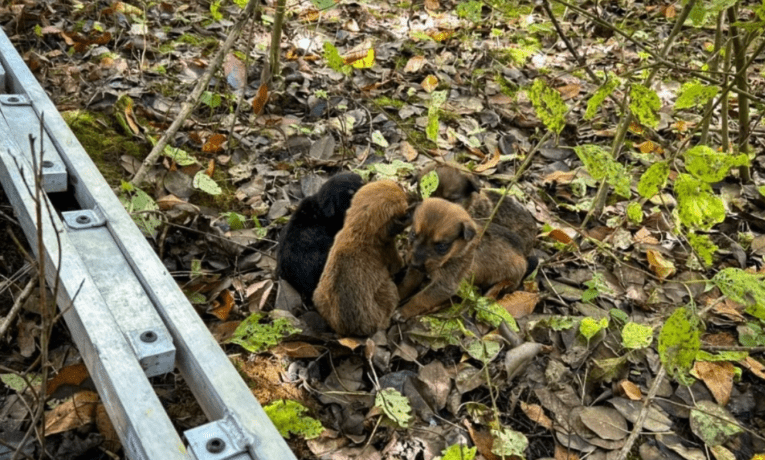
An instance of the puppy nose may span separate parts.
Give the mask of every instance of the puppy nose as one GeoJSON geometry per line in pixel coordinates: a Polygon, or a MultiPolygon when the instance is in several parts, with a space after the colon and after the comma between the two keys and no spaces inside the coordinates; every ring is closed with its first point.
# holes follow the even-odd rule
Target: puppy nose
{"type": "Polygon", "coordinates": [[[423,271],[426,260],[426,256],[423,251],[414,250],[410,265],[414,268],[421,271],[423,271]]]}

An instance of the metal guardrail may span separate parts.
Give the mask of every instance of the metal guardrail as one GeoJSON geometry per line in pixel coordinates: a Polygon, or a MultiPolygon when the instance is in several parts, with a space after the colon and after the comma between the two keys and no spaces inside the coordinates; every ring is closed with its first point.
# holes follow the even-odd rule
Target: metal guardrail
{"type": "Polygon", "coordinates": [[[289,448],[151,247],[129,216],[4,33],[0,29],[0,183],[15,210],[26,237],[36,254],[44,257],[48,284],[55,284],[57,273],[59,286],[57,302],[130,460],[218,460],[295,459],[289,448]],[[210,422],[184,432],[186,445],[176,431],[149,382],[148,377],[168,373],[177,366],[210,422]],[[37,223],[33,194],[35,169],[42,168],[42,186],[47,206],[42,206],[42,220],[37,223]],[[49,197],[64,192],[76,203],[75,209],[57,210],[49,197]],[[38,226],[42,227],[43,247],[36,246],[38,226]],[[36,138],[35,145],[30,145],[29,136],[36,138]]]}

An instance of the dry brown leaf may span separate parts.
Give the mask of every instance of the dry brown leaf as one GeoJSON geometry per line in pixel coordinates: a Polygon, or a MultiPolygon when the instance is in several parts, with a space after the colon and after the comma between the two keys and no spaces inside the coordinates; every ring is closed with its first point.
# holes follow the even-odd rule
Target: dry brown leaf
{"type": "Polygon", "coordinates": [[[656,238],[652,236],[651,232],[645,227],[641,227],[635,234],[633,238],[633,243],[650,244],[659,244],[659,242],[656,238]]]}
{"type": "Polygon", "coordinates": [[[556,228],[550,231],[548,235],[553,240],[560,242],[564,244],[572,244],[573,240],[565,231],[556,228]]]}
{"type": "Polygon", "coordinates": [[[268,98],[268,88],[266,83],[262,83],[259,88],[256,97],[253,99],[252,104],[253,111],[256,116],[261,114],[267,102],[268,98]]]}
{"type": "Polygon", "coordinates": [[[466,419],[464,423],[468,430],[470,436],[478,452],[488,460],[499,460],[500,457],[492,453],[493,441],[493,437],[489,432],[472,427],[474,426],[466,419]]]}
{"type": "Polygon", "coordinates": [[[216,133],[209,137],[202,147],[202,151],[206,153],[219,153],[224,150],[223,145],[227,138],[224,134],[216,133]]]}
{"type": "Polygon", "coordinates": [[[354,350],[360,346],[365,345],[365,341],[363,340],[350,337],[338,338],[338,343],[352,350],[354,350]]]}
{"type": "Polygon", "coordinates": [[[218,343],[224,343],[231,338],[239,325],[242,321],[229,321],[225,322],[212,325],[210,329],[213,336],[218,343]]]}
{"type": "Polygon", "coordinates": [[[251,286],[247,288],[248,310],[251,312],[255,312],[262,311],[275,284],[272,280],[265,280],[254,284],[258,287],[255,289],[250,289],[253,287],[251,286]]]}
{"type": "Polygon", "coordinates": [[[474,170],[476,173],[480,173],[492,168],[496,167],[500,160],[501,154],[499,148],[495,148],[495,149],[491,156],[483,162],[477,166],[476,166],[474,170]]]}
{"type": "Polygon", "coordinates": [[[171,209],[176,206],[189,203],[185,201],[172,194],[170,194],[155,200],[161,210],[166,210],[171,209]]]}
{"type": "Polygon", "coordinates": [[[215,163],[213,159],[208,160],[208,166],[205,171],[205,174],[209,176],[210,177],[212,177],[215,171],[215,163]]]}
{"type": "Polygon", "coordinates": [[[84,426],[95,421],[96,407],[99,399],[97,393],[89,391],[82,391],[75,394],[73,397],[45,414],[45,435],[48,436],[84,426]]]}
{"type": "Polygon", "coordinates": [[[550,418],[546,416],[543,409],[540,405],[536,404],[528,404],[524,402],[520,402],[521,409],[528,418],[532,421],[549,430],[552,430],[553,426],[553,422],[550,418]]]}
{"type": "Polygon", "coordinates": [[[98,403],[96,409],[95,421],[99,432],[104,437],[103,446],[104,448],[112,452],[116,452],[119,450],[121,443],[117,433],[107,413],[103,403],[98,403]]]}
{"type": "Polygon", "coordinates": [[[742,366],[746,368],[755,375],[761,379],[765,380],[765,365],[764,365],[758,361],[751,357],[747,357],[747,358],[739,362],[742,366]]]}
{"type": "Polygon", "coordinates": [[[211,314],[215,316],[222,321],[226,321],[235,303],[233,293],[227,289],[222,291],[219,297],[220,301],[213,301],[213,307],[210,312],[211,314]]]}
{"type": "Polygon", "coordinates": [[[746,322],[746,318],[743,316],[744,306],[728,299],[725,299],[725,301],[721,302],[713,307],[713,310],[715,313],[725,317],[735,322],[742,323],[746,322]]]}
{"type": "Polygon", "coordinates": [[[440,5],[438,0],[425,0],[424,3],[425,9],[432,11],[438,10],[440,7],[440,5]]]}
{"type": "Polygon", "coordinates": [[[554,456],[555,460],[580,460],[578,454],[561,445],[556,443],[554,456]]]}
{"type": "Polygon", "coordinates": [[[563,100],[569,100],[574,98],[578,96],[581,91],[581,85],[577,84],[569,84],[556,88],[561,94],[563,100]]]}
{"type": "Polygon", "coordinates": [[[510,315],[517,319],[531,314],[534,310],[540,299],[539,294],[534,292],[516,291],[506,295],[497,301],[510,315]]]}
{"type": "Polygon", "coordinates": [[[637,385],[632,382],[628,380],[623,380],[618,383],[618,388],[622,391],[624,395],[628,397],[629,399],[637,401],[642,399],[642,393],[640,389],[637,385]]]}
{"type": "Polygon", "coordinates": [[[401,153],[404,158],[408,161],[414,161],[418,155],[417,151],[408,141],[403,141],[401,144],[401,153]]]}
{"type": "Polygon", "coordinates": [[[675,5],[669,5],[664,8],[663,9],[662,13],[666,19],[673,19],[676,15],[676,10],[674,6],[675,5]]]}
{"type": "Polygon", "coordinates": [[[79,386],[89,375],[88,371],[84,363],[81,363],[73,365],[67,366],[61,369],[57,375],[48,381],[47,388],[47,394],[50,395],[54,393],[59,386],[67,384],[65,385],[79,386]]]}
{"type": "Polygon", "coordinates": [[[431,74],[426,77],[425,78],[421,83],[422,88],[428,93],[430,93],[437,88],[438,82],[438,78],[431,74]]]}
{"type": "Polygon", "coordinates": [[[730,398],[731,392],[733,385],[733,379],[735,375],[735,368],[731,362],[715,362],[697,361],[694,365],[694,370],[696,374],[706,385],[718,403],[722,406],[726,406],[730,398]]]}
{"type": "Polygon", "coordinates": [[[417,55],[410,58],[405,66],[403,70],[406,73],[414,73],[419,72],[427,61],[426,62],[425,56],[417,55]]]}
{"type": "Polygon", "coordinates": [[[297,341],[293,342],[284,342],[269,350],[271,353],[277,356],[282,356],[299,359],[304,358],[315,358],[321,355],[321,351],[313,345],[306,342],[297,341]]]}
{"type": "Polygon", "coordinates": [[[674,274],[676,270],[674,264],[670,261],[664,258],[660,252],[648,248],[647,253],[647,259],[651,268],[658,277],[662,280],[674,274]]]}

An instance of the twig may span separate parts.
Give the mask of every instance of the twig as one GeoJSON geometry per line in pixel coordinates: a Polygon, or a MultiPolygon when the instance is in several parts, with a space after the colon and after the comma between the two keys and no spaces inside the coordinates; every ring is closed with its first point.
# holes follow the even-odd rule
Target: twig
{"type": "Polygon", "coordinates": [[[706,351],[717,352],[729,351],[734,352],[742,352],[740,351],[751,353],[765,353],[765,346],[723,346],[705,345],[701,345],[701,349],[706,351]]]}
{"type": "Polygon", "coordinates": [[[19,312],[23,303],[29,296],[34,288],[37,281],[37,277],[32,277],[22,291],[15,301],[10,311],[5,320],[0,327],[0,341],[2,341],[5,334],[14,318],[19,312]]]}
{"type": "Polygon", "coordinates": [[[249,0],[248,4],[221,47],[213,58],[207,70],[184,102],[178,115],[171,125],[155,145],[152,150],[143,161],[140,167],[131,181],[132,185],[139,186],[147,174],[149,169],[163,151],[165,147],[197,105],[202,94],[207,87],[213,75],[222,64],[224,57],[231,48],[246,23],[259,3],[259,0],[249,0]]]}
{"type": "Polygon", "coordinates": [[[644,400],[642,409],[627,440],[615,460],[625,460],[636,441],[642,429],[649,412],[648,410],[657,393],[661,383],[666,374],[667,373],[663,365],[659,370],[650,389],[648,394],[644,400]]]}

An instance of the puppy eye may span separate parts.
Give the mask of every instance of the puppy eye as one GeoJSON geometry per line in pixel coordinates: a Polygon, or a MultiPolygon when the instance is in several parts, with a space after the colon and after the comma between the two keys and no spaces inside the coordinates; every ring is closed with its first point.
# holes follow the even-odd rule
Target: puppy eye
{"type": "Polygon", "coordinates": [[[435,246],[435,250],[438,254],[443,255],[445,255],[448,251],[450,247],[450,243],[437,243],[435,246]]]}

